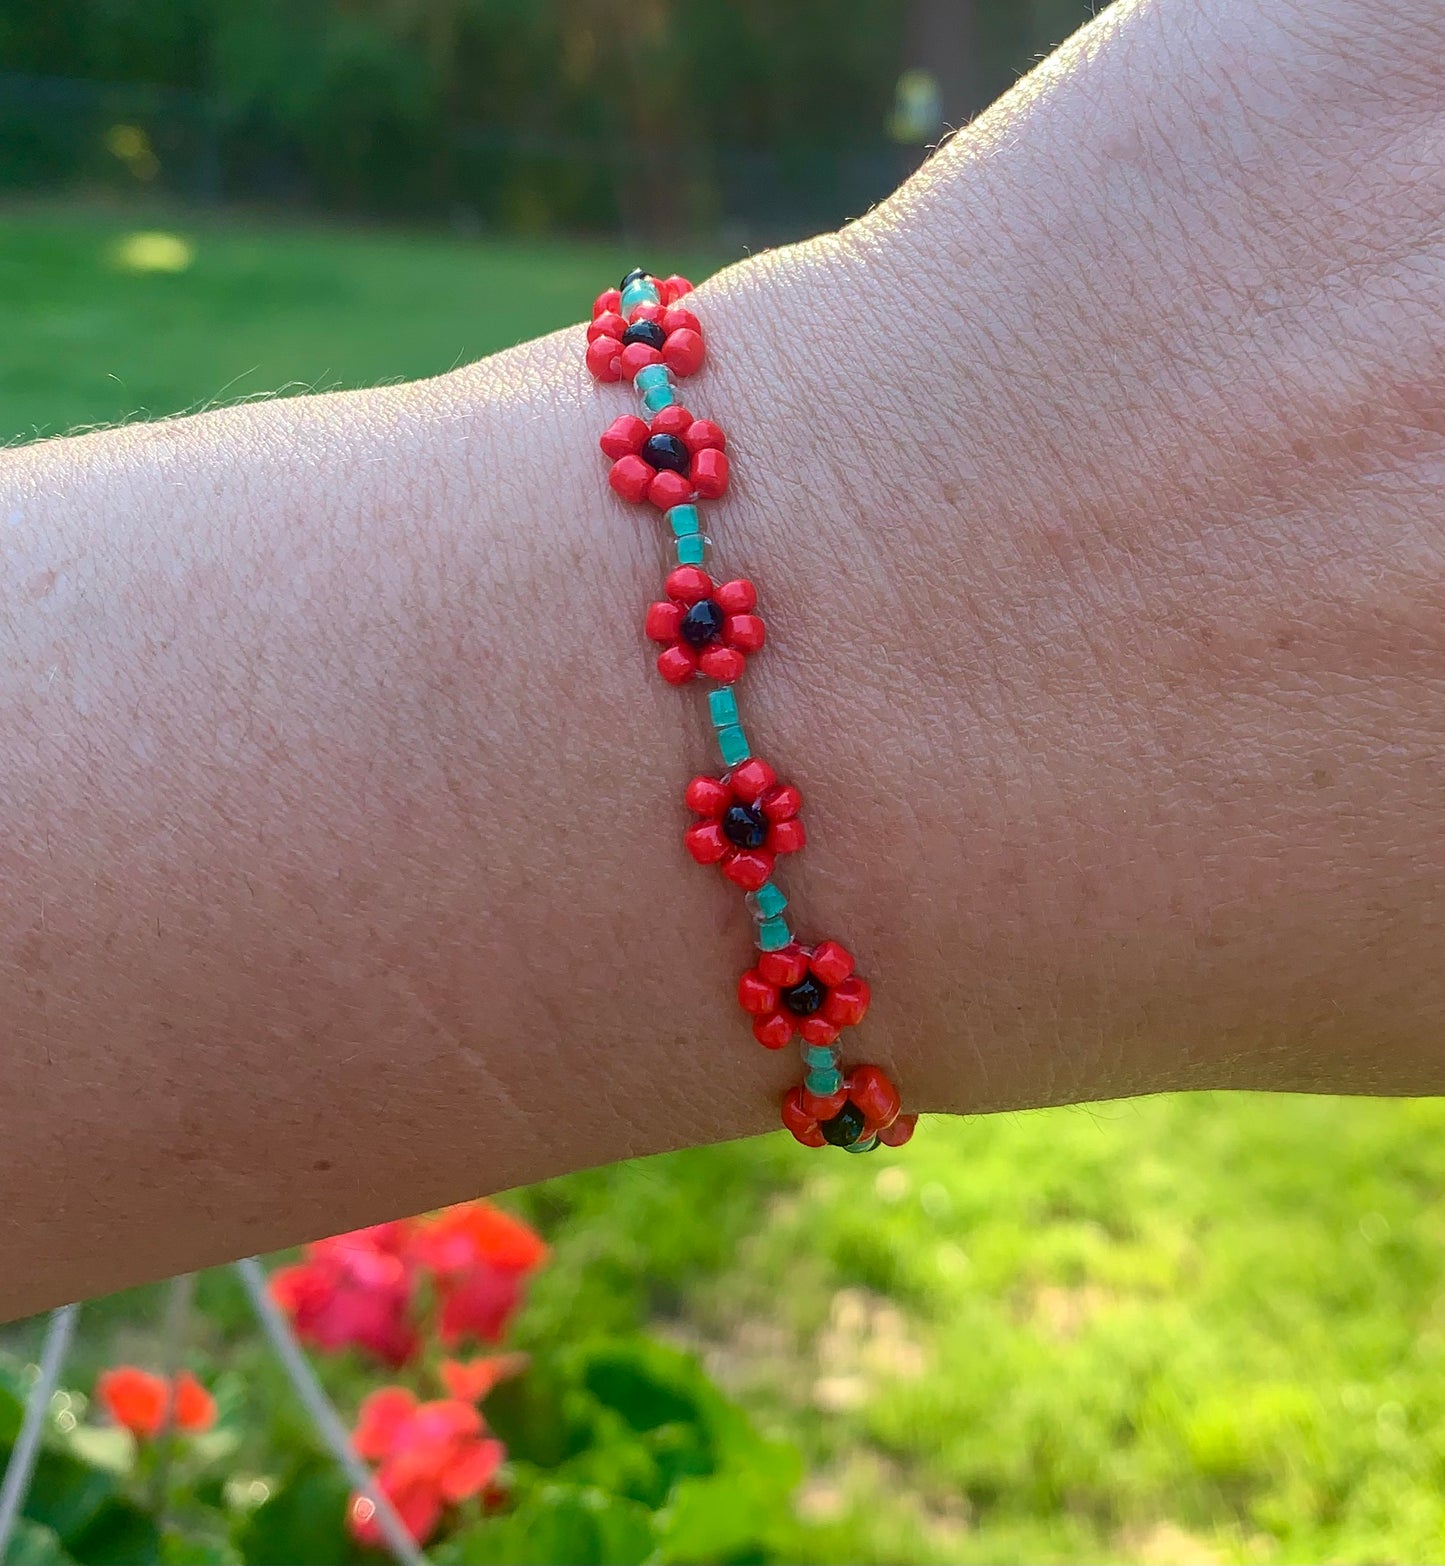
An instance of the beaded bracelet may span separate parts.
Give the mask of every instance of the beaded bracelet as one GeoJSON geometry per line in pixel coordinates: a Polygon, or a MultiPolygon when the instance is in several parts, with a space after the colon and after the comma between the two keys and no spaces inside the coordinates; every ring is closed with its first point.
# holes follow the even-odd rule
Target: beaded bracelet
{"type": "Polygon", "coordinates": [[[610,486],[625,501],[656,506],[671,530],[677,563],[664,582],[664,597],[647,609],[646,637],[662,647],[656,664],[664,680],[681,687],[701,675],[716,683],[706,700],[724,766],[720,776],[698,775],[685,787],[685,803],[696,819],[684,832],[684,846],[699,864],[714,865],[743,892],[757,928],[758,960],[739,980],[738,997],[760,1045],[777,1051],[799,1037],[806,1076],[782,1102],[782,1122],[798,1141],[814,1148],[829,1144],[857,1153],[904,1144],[912,1136],[917,1116],[900,1114],[900,1094],[880,1067],[864,1064],[844,1073],[837,1041],[842,1030],[864,1020],[871,994],[846,948],[831,939],[809,946],[796,940],[785,914],[789,901],[772,877],[778,857],[799,851],[805,844],[801,793],[750,751],[733,686],[766,639],[753,583],[742,578],[716,583],[703,568],[710,541],[702,529],[697,501],[721,498],[730,479],[725,434],[715,423],[694,417],[679,401],[675,382],[701,369],[706,351],[698,316],[678,303],[693,287],[684,277],[657,278],[638,268],[596,298],[587,335],[587,367],[600,382],[629,381],[640,395],[643,416],[621,415],[602,433],[600,448],[611,461],[610,486]]]}

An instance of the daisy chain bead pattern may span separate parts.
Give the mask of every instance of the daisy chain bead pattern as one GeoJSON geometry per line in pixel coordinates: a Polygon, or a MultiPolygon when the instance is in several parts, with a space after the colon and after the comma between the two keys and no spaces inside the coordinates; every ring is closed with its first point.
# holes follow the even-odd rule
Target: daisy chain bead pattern
{"type": "Polygon", "coordinates": [[[600,437],[612,492],[631,505],[649,504],[662,513],[677,561],[645,615],[644,635],[661,647],[656,667],[669,684],[713,681],[707,700],[723,771],[694,777],[685,789],[685,803],[696,819],[683,835],[686,849],[699,864],[713,866],[742,891],[756,927],[757,961],[739,979],[738,998],[760,1046],[776,1051],[798,1041],[805,1077],[782,1100],[781,1123],[808,1147],[836,1146],[856,1154],[906,1143],[913,1133],[917,1116],[902,1114],[899,1093],[885,1072],[871,1063],[844,1069],[839,1043],[842,1032],[864,1021],[872,994],[848,950],[834,939],[805,945],[792,932],[787,896],[773,878],[780,859],[805,847],[801,792],[751,752],[734,688],[767,640],[755,585],[745,577],[716,581],[704,567],[709,545],[698,503],[720,500],[730,482],[726,434],[714,421],[696,417],[680,400],[676,383],[699,372],[707,358],[701,321],[681,302],[693,289],[680,275],[659,279],[639,267],[596,298],[586,337],[585,364],[598,382],[630,382],[639,399],[639,413],[616,417],[600,437]]]}

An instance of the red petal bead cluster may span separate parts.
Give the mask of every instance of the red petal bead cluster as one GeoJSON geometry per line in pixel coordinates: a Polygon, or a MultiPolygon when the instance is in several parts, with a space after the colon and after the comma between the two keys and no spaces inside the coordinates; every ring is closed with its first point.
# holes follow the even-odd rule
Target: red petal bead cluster
{"type": "Polygon", "coordinates": [[[741,578],[716,586],[709,575],[697,566],[683,565],[670,572],[664,584],[665,599],[651,604],[645,620],[645,635],[665,646],[657,661],[659,671],[670,684],[683,684],[700,672],[722,684],[731,684],[743,674],[748,656],[760,650],[765,642],[765,623],[754,612],[758,598],[753,583],[741,578]]]}
{"type": "Polygon", "coordinates": [[[779,785],[773,769],[760,759],[750,758],[722,777],[696,776],[688,785],[684,796],[689,809],[702,818],[683,835],[686,848],[698,864],[717,864],[725,876],[746,891],[757,891],[771,878],[778,856],[800,850],[805,844],[805,830],[799,815],[802,803],[801,793],[792,785],[779,785]]]}
{"type": "Polygon", "coordinates": [[[801,792],[750,751],[733,688],[767,640],[755,586],[744,577],[717,581],[700,565],[708,548],[696,504],[723,496],[730,480],[726,435],[715,422],[694,416],[677,398],[675,382],[697,373],[707,358],[701,325],[695,312],[681,304],[692,285],[678,275],[659,280],[639,268],[597,297],[586,336],[586,367],[601,382],[627,381],[639,393],[643,416],[622,414],[607,427],[600,440],[613,492],[631,504],[649,503],[665,514],[676,542],[678,563],[664,579],[662,596],[646,612],[645,635],[661,647],[657,667],[665,681],[681,686],[701,677],[716,684],[707,702],[725,767],[719,775],[696,775],[686,787],[685,802],[695,819],[683,835],[686,849],[699,864],[712,865],[744,892],[758,928],[759,958],[740,978],[737,996],[759,1044],[774,1051],[799,1042],[806,1076],[782,1101],[782,1122],[796,1139],[808,1146],[834,1145],[856,1153],[907,1142],[917,1117],[901,1115],[898,1091],[881,1068],[868,1063],[842,1071],[838,1042],[843,1031],[864,1021],[872,995],[849,950],[833,939],[808,946],[797,940],[785,915],[789,900],[772,879],[779,860],[805,847],[801,792]]]}
{"type": "Polygon", "coordinates": [[[608,479],[615,493],[637,505],[646,500],[663,510],[697,497],[718,498],[727,488],[729,469],[724,432],[712,421],[695,419],[683,406],[675,405],[660,410],[649,423],[634,415],[622,415],[611,424],[600,439],[601,450],[614,461],[608,479]],[[670,459],[680,465],[671,467],[660,464],[670,459]]]}
{"type": "Polygon", "coordinates": [[[663,363],[677,378],[686,378],[701,368],[706,356],[699,318],[674,302],[693,290],[689,280],[676,275],[655,282],[660,301],[636,304],[623,318],[621,289],[606,289],[594,302],[593,319],[587,330],[586,367],[602,382],[631,381],[639,370],[649,365],[663,363]],[[662,338],[658,344],[646,341],[624,342],[629,327],[643,321],[657,325],[662,338]]]}
{"type": "Polygon", "coordinates": [[[917,1116],[901,1116],[899,1093],[883,1071],[874,1065],[861,1065],[848,1074],[838,1092],[822,1098],[810,1094],[804,1086],[793,1087],[785,1097],[782,1110],[783,1123],[798,1140],[808,1146],[821,1147],[834,1139],[828,1133],[840,1118],[856,1114],[857,1120],[848,1119],[845,1126],[862,1142],[874,1137],[880,1145],[903,1146],[912,1136],[917,1116]]]}

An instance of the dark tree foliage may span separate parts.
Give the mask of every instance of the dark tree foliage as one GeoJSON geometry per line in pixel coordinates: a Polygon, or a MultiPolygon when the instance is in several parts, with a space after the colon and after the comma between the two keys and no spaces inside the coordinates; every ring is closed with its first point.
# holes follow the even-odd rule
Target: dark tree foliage
{"type": "Polygon", "coordinates": [[[194,196],[301,203],[351,213],[442,217],[523,232],[614,229],[799,231],[839,221],[881,196],[920,153],[888,139],[897,81],[905,66],[934,66],[948,87],[947,122],[968,117],[1086,14],[1082,0],[579,0],[0,0],[0,141],[0,181],[13,187],[134,181],[194,196]],[[943,63],[907,58],[928,37],[948,37],[971,58],[943,63]]]}

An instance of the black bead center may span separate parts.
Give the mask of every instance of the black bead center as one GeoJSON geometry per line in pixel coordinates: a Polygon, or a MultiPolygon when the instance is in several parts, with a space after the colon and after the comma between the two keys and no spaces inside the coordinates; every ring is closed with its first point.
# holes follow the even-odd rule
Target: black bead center
{"type": "Polygon", "coordinates": [[[666,339],[666,335],[658,323],[648,320],[641,320],[629,325],[623,335],[622,341],[624,346],[636,343],[643,343],[656,350],[661,350],[666,339]]]}
{"type": "Polygon", "coordinates": [[[623,277],[619,285],[619,290],[625,290],[628,285],[635,280],[652,276],[645,268],[634,268],[623,277]]]}
{"type": "Polygon", "coordinates": [[[674,434],[656,434],[649,437],[642,450],[642,456],[655,469],[672,471],[686,475],[690,464],[690,455],[683,441],[674,434]]]}
{"type": "Polygon", "coordinates": [[[848,1147],[858,1140],[863,1130],[865,1122],[862,1112],[849,1099],[835,1116],[819,1125],[826,1142],[837,1147],[848,1147]]]}
{"type": "Polygon", "coordinates": [[[817,1012],[825,1001],[827,992],[824,986],[810,973],[799,983],[781,991],[781,1000],[790,1011],[799,1016],[810,1016],[817,1012]]]}
{"type": "Polygon", "coordinates": [[[704,599],[691,607],[683,617],[680,626],[680,637],[692,647],[702,647],[715,640],[723,630],[724,614],[720,607],[711,599],[704,599]]]}
{"type": "Polygon", "coordinates": [[[723,832],[730,842],[741,849],[752,850],[760,848],[766,839],[768,827],[766,819],[758,809],[734,804],[726,813],[721,823],[723,832]]]}

